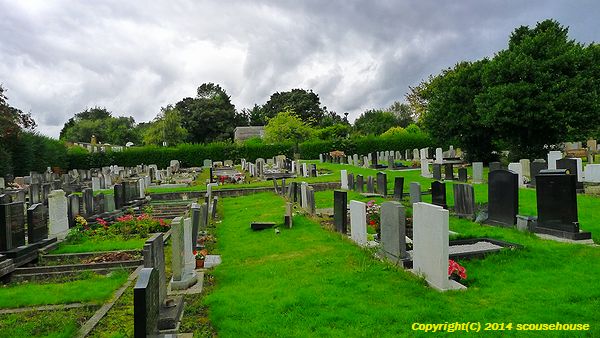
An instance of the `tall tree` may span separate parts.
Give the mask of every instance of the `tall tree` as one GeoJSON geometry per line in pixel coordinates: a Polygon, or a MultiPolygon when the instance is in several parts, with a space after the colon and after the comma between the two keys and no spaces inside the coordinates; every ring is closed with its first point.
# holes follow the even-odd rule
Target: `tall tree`
{"type": "Polygon", "coordinates": [[[141,137],[138,130],[135,127],[135,121],[133,117],[113,117],[112,113],[105,108],[101,107],[94,107],[76,114],[65,123],[60,133],[59,139],[72,142],[89,142],[93,134],[99,142],[117,145],[124,145],[129,142],[136,144],[141,143],[141,137]]]}
{"type": "Polygon", "coordinates": [[[391,112],[380,110],[376,110],[372,109],[366,111],[362,114],[355,120],[354,127],[357,132],[361,134],[368,135],[379,135],[385,132],[391,127],[400,126],[400,122],[397,116],[391,112]]]}
{"type": "Polygon", "coordinates": [[[311,90],[308,91],[304,89],[292,89],[291,91],[283,92],[277,92],[271,95],[270,99],[262,106],[262,112],[261,112],[263,121],[267,121],[269,118],[273,118],[280,112],[287,110],[292,110],[301,119],[312,126],[318,125],[325,113],[326,109],[322,107],[318,95],[311,90]]]}
{"type": "Polygon", "coordinates": [[[281,112],[271,119],[265,127],[265,140],[268,142],[277,143],[289,141],[294,142],[297,151],[299,143],[309,139],[312,137],[314,130],[305,122],[291,110],[288,109],[281,112]]]}
{"type": "Polygon", "coordinates": [[[186,98],[176,103],[175,108],[181,113],[182,119],[182,125],[189,133],[188,140],[195,143],[198,143],[227,140],[233,138],[233,131],[236,126],[237,121],[244,120],[236,115],[235,107],[231,102],[230,96],[226,92],[220,85],[212,83],[203,83],[197,90],[197,96],[194,98],[186,98]]]}
{"type": "Polygon", "coordinates": [[[163,141],[169,146],[174,146],[184,142],[187,137],[187,130],[182,127],[182,120],[180,112],[171,106],[168,106],[161,109],[161,112],[150,125],[146,129],[144,133],[144,143],[147,144],[163,145],[163,141]]]}
{"type": "Polygon", "coordinates": [[[416,114],[412,107],[408,104],[395,101],[388,109],[388,111],[396,115],[400,127],[405,128],[410,124],[415,122],[416,114]]]}

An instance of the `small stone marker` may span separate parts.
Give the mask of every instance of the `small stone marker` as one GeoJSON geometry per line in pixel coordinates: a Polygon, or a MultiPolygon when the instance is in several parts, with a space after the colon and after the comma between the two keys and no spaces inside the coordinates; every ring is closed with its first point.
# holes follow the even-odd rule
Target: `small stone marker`
{"type": "Polygon", "coordinates": [[[382,172],[378,172],[377,175],[377,193],[385,197],[387,197],[387,177],[386,173],[382,172]]]}
{"type": "Polygon", "coordinates": [[[360,193],[363,193],[364,191],[364,179],[363,175],[357,175],[356,181],[356,185],[355,190],[356,191],[360,193]]]}
{"type": "Polygon", "coordinates": [[[432,166],[433,179],[436,180],[441,180],[442,178],[441,167],[442,165],[438,163],[434,163],[432,166]]]}
{"type": "Polygon", "coordinates": [[[467,169],[465,168],[459,168],[458,171],[458,181],[463,182],[467,182],[468,178],[467,173],[467,169]]]}
{"type": "Polygon", "coordinates": [[[346,190],[348,190],[348,181],[347,170],[341,170],[341,189],[346,190]]]}
{"type": "Polygon", "coordinates": [[[373,178],[372,176],[368,176],[367,179],[367,193],[368,193],[372,194],[376,192],[375,191],[374,185],[373,178]]]}
{"type": "Polygon", "coordinates": [[[533,186],[537,185],[536,184],[536,176],[543,170],[549,169],[548,168],[546,160],[542,159],[535,159],[531,164],[531,171],[530,184],[533,186]]]}
{"type": "Polygon", "coordinates": [[[194,270],[195,262],[190,262],[190,255],[193,257],[191,245],[191,220],[187,221],[181,217],[176,217],[172,222],[172,233],[171,237],[172,243],[172,268],[173,276],[170,282],[171,288],[173,290],[184,290],[195,284],[198,279],[194,270]],[[194,267],[191,266],[193,263],[194,267]]]}
{"type": "Polygon", "coordinates": [[[444,168],[445,180],[454,180],[453,165],[452,163],[446,163],[445,165],[444,163],[444,168]]]}
{"type": "Polygon", "coordinates": [[[274,222],[252,222],[251,225],[251,229],[255,231],[262,230],[275,227],[276,223],[274,222]]]}

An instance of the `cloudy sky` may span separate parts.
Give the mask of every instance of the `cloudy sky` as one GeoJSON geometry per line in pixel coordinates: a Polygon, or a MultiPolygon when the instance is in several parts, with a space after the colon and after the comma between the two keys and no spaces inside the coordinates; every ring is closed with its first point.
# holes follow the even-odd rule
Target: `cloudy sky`
{"type": "Polygon", "coordinates": [[[218,83],[229,93],[237,110],[266,102],[272,93],[297,88],[313,89],[320,96],[322,104],[339,113],[349,112],[351,121],[366,109],[386,107],[396,100],[402,101],[409,87],[461,60],[473,60],[489,56],[506,47],[509,35],[517,27],[552,18],[570,27],[570,37],[585,43],[600,41],[600,2],[596,0],[584,1],[441,1],[335,1],[331,0],[297,1],[140,1],[135,0],[93,1],[28,1],[0,0],[0,82],[6,90],[10,105],[32,113],[41,133],[56,137],[65,121],[76,113],[90,107],[103,106],[117,115],[132,116],[139,122],[152,120],[163,106],[194,95],[197,87],[204,82],[218,83]]]}

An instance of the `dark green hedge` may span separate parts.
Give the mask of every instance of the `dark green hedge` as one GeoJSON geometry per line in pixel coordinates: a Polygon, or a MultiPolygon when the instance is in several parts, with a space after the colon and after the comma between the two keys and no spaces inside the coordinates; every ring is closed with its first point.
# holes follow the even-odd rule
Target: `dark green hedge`
{"type": "Polygon", "coordinates": [[[68,167],[67,156],[67,149],[62,142],[48,137],[29,132],[24,132],[13,138],[5,139],[0,145],[0,176],[5,176],[8,174],[12,174],[16,176],[22,176],[29,175],[30,171],[44,172],[47,167],[55,167],[64,168],[68,167]]]}
{"type": "MultiPolygon", "coordinates": [[[[85,169],[115,164],[123,166],[134,166],[142,163],[147,164],[156,164],[161,168],[168,166],[171,159],[178,159],[184,167],[202,166],[204,159],[211,159],[215,161],[232,160],[236,161],[242,158],[253,161],[260,157],[267,158],[282,154],[293,157],[293,144],[289,143],[275,144],[270,145],[259,143],[241,144],[218,142],[207,144],[186,144],[168,148],[152,146],[142,147],[135,147],[127,149],[122,152],[90,153],[83,149],[73,148],[68,151],[69,168],[85,169]]],[[[403,151],[407,149],[421,148],[431,146],[431,142],[428,136],[422,133],[406,134],[396,138],[368,137],[330,141],[312,141],[299,144],[300,157],[304,159],[317,159],[320,153],[336,150],[341,150],[351,155],[355,153],[364,154],[378,150],[395,150],[403,151]]]]}

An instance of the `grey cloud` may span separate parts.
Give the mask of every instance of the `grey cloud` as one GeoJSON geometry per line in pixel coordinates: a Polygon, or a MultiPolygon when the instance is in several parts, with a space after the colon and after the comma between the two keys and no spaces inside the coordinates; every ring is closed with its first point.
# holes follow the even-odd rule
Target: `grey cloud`
{"type": "Polygon", "coordinates": [[[596,19],[600,16],[600,4],[594,1],[498,1],[320,1],[172,1],[85,1],[19,2],[0,0],[0,82],[8,91],[10,103],[33,114],[40,126],[39,131],[56,137],[63,123],[75,113],[92,106],[105,106],[116,114],[134,116],[138,122],[151,120],[162,106],[195,94],[195,88],[204,82],[218,82],[228,91],[238,109],[264,103],[272,93],[300,87],[314,90],[328,108],[341,114],[347,111],[353,119],[366,109],[387,107],[395,100],[402,100],[409,87],[461,60],[473,60],[492,55],[506,46],[510,33],[519,25],[533,25],[538,21],[553,17],[570,28],[571,37],[583,42],[599,41],[596,19]]]}

